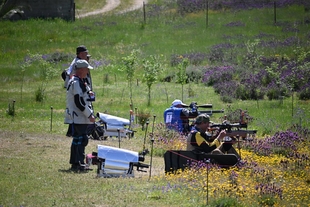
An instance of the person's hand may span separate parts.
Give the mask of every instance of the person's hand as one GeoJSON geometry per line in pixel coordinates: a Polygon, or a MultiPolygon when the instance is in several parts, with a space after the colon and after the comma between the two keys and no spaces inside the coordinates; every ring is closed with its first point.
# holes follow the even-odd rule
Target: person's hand
{"type": "Polygon", "coordinates": [[[95,116],[93,115],[92,114],[89,118],[90,122],[95,122],[95,116]]]}
{"type": "Polygon", "coordinates": [[[191,102],[190,106],[188,107],[190,107],[192,112],[194,113],[197,112],[197,103],[195,102],[191,102]]]}
{"type": "Polygon", "coordinates": [[[93,91],[89,91],[88,93],[90,96],[94,96],[94,92],[93,91]]]}
{"type": "Polygon", "coordinates": [[[222,141],[224,137],[225,137],[227,133],[226,134],[226,130],[221,130],[217,138],[219,141],[222,141]]]}

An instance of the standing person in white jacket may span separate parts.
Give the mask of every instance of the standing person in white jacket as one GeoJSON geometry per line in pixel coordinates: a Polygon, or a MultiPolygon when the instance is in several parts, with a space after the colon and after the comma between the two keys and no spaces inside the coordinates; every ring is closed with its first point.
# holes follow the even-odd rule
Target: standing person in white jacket
{"type": "Polygon", "coordinates": [[[84,166],[85,154],[85,148],[88,144],[87,127],[90,124],[94,124],[95,120],[94,112],[92,106],[91,101],[93,101],[94,95],[86,81],[87,74],[89,73],[89,69],[93,69],[86,60],[77,60],[75,64],[75,73],[70,80],[68,84],[67,91],[67,102],[66,115],[65,120],[71,120],[72,124],[72,134],[73,138],[71,146],[70,162],[72,170],[85,170],[84,166]]]}
{"type": "MultiPolygon", "coordinates": [[[[68,86],[69,81],[72,77],[75,72],[75,65],[77,60],[87,60],[89,63],[89,58],[92,56],[88,54],[88,50],[85,45],[81,45],[76,48],[76,56],[72,61],[69,67],[64,71],[62,76],[64,81],[64,88],[67,88],[68,86]]],[[[66,136],[71,137],[72,135],[72,125],[66,120],[65,119],[65,124],[70,124],[68,125],[68,129],[66,135],[66,136]]],[[[89,81],[87,83],[90,87],[92,91],[92,83],[90,73],[87,74],[87,79],[85,80],[89,81]]]]}

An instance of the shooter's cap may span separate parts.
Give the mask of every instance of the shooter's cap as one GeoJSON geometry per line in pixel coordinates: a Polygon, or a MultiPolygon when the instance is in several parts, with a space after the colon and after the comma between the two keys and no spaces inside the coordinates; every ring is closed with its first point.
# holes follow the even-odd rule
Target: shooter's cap
{"type": "Polygon", "coordinates": [[[77,55],[82,52],[88,52],[87,48],[85,47],[87,46],[81,45],[76,48],[76,53],[77,55]]]}
{"type": "Polygon", "coordinates": [[[184,105],[184,104],[181,100],[177,99],[172,102],[172,106],[184,105]]]}
{"type": "Polygon", "coordinates": [[[209,115],[205,114],[201,114],[196,117],[195,124],[208,123],[210,122],[210,118],[209,115]]]}

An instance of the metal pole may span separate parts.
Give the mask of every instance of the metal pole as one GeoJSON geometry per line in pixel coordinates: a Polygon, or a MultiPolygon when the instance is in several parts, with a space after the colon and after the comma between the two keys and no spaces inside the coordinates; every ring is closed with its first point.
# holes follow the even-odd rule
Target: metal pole
{"type": "Polygon", "coordinates": [[[208,200],[209,194],[209,190],[208,186],[209,180],[209,166],[210,160],[209,159],[206,161],[207,165],[207,187],[206,185],[207,191],[207,206],[208,204],[209,198],[208,200]]]}
{"type": "Polygon", "coordinates": [[[276,1],[274,1],[274,22],[276,25],[276,1]]]}
{"type": "Polygon", "coordinates": [[[146,16],[145,7],[145,3],[143,1],[143,6],[144,20],[144,24],[146,24],[146,16]]]}
{"type": "Polygon", "coordinates": [[[118,134],[119,146],[120,149],[120,129],[118,128],[117,130],[118,134]]]}
{"type": "Polygon", "coordinates": [[[149,179],[149,181],[151,177],[152,163],[153,150],[154,136],[153,131],[154,133],[154,127],[156,116],[155,114],[153,117],[153,123],[151,137],[151,153],[150,164],[149,179]]]}
{"type": "Polygon", "coordinates": [[[135,107],[135,113],[136,125],[137,123],[137,107],[135,107]]]}
{"type": "Polygon", "coordinates": [[[13,118],[15,115],[15,100],[13,100],[13,118]]]}
{"type": "Polygon", "coordinates": [[[241,153],[240,140],[240,136],[239,135],[235,136],[237,137],[238,143],[238,149],[240,158],[241,160],[241,153]]]}
{"type": "Polygon", "coordinates": [[[145,150],[146,135],[147,133],[149,123],[147,120],[146,125],[145,134],[144,138],[143,151],[145,150]]]}
{"type": "Polygon", "coordinates": [[[156,117],[156,115],[154,115],[153,118],[152,133],[152,135],[153,137],[154,127],[156,117]]]}
{"type": "Polygon", "coordinates": [[[208,0],[206,0],[205,4],[206,14],[206,29],[208,26],[208,0]]]}
{"type": "MultiPolygon", "coordinates": [[[[134,123],[133,124],[134,120],[134,115],[133,110],[130,110],[129,121],[129,130],[132,130],[132,126],[134,123]]],[[[131,135],[128,137],[131,138],[131,135]]]]}
{"type": "Polygon", "coordinates": [[[151,177],[152,163],[153,151],[154,137],[152,133],[151,144],[151,151],[150,164],[149,179],[149,181],[151,177]]]}
{"type": "Polygon", "coordinates": [[[52,123],[53,111],[53,107],[51,105],[51,114],[50,127],[50,131],[52,131],[52,123]]]}

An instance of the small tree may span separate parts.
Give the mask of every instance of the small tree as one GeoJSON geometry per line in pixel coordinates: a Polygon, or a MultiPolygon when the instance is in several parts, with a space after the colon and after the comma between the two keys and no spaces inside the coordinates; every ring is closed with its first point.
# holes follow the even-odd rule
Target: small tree
{"type": "Polygon", "coordinates": [[[260,62],[261,54],[260,56],[257,52],[257,46],[259,45],[260,41],[259,39],[255,39],[254,42],[247,41],[245,45],[247,50],[246,56],[245,54],[244,57],[244,63],[248,68],[249,69],[254,69],[259,67],[260,66],[260,62]]]}
{"type": "Polygon", "coordinates": [[[183,87],[186,82],[188,78],[187,74],[186,73],[186,69],[189,64],[189,62],[188,58],[184,58],[181,56],[182,61],[177,65],[178,70],[177,75],[177,79],[176,83],[178,83],[182,85],[182,101],[183,99],[183,91],[184,91],[183,87]]]}
{"type": "Polygon", "coordinates": [[[142,131],[144,131],[145,127],[145,125],[149,119],[150,115],[151,117],[150,112],[148,112],[142,109],[140,109],[138,114],[137,116],[138,122],[141,126],[142,131]]]}
{"type": "Polygon", "coordinates": [[[132,84],[135,70],[135,66],[137,59],[138,50],[132,50],[130,55],[122,58],[122,60],[124,64],[124,69],[127,74],[127,79],[129,87],[130,93],[130,98],[132,98],[132,84]]]}
{"type": "Polygon", "coordinates": [[[151,88],[154,83],[158,80],[158,75],[160,72],[161,65],[157,57],[151,55],[149,60],[145,59],[143,59],[143,67],[144,71],[143,78],[143,82],[146,82],[148,89],[148,100],[147,105],[150,106],[151,104],[151,88]]]}
{"type": "Polygon", "coordinates": [[[22,74],[22,78],[20,92],[20,102],[22,102],[23,96],[23,89],[25,77],[25,73],[28,67],[31,66],[32,62],[31,64],[31,60],[29,56],[27,56],[24,61],[21,65],[21,71],[20,71],[22,74]]]}

